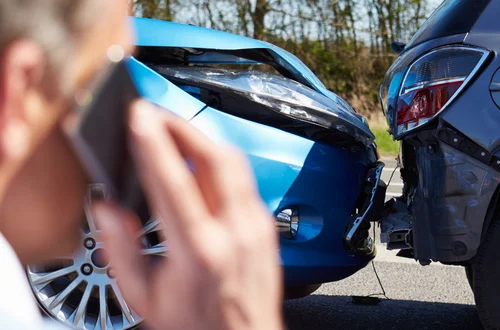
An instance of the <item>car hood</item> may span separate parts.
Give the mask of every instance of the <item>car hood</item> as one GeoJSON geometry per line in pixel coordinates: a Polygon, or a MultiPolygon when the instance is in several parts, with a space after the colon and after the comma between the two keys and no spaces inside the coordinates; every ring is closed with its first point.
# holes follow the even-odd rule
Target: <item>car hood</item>
{"type": "MultiPolygon", "coordinates": [[[[256,49],[267,50],[272,55],[277,66],[282,67],[291,72],[299,82],[303,83],[327,96],[327,94],[332,94],[308,67],[294,55],[280,48],[269,43],[225,32],[195,26],[157,20],[138,18],[131,18],[136,32],[136,46],[163,47],[169,47],[222,50],[243,50],[256,49]]],[[[240,63],[248,63],[242,60],[240,63]]]]}
{"type": "MultiPolygon", "coordinates": [[[[195,26],[142,18],[130,18],[136,33],[136,47],[155,47],[203,50],[201,55],[192,56],[188,61],[192,64],[236,64],[265,63],[273,66],[283,75],[304,85],[335,101],[342,98],[328,90],[325,86],[307,66],[293,54],[269,43],[225,32],[195,26]]],[[[358,115],[350,116],[349,125],[356,127],[356,134],[363,137],[365,141],[373,141],[374,137],[369,128],[365,119],[358,115]]],[[[333,111],[345,112],[345,108],[333,109],[333,111]]]]}

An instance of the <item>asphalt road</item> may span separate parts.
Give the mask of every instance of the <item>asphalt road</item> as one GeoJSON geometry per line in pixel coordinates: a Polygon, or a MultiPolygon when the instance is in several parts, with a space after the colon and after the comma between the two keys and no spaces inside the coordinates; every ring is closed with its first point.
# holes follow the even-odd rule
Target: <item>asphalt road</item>
{"type": "MultiPolygon", "coordinates": [[[[396,257],[394,252],[387,251],[383,245],[377,244],[378,252],[375,265],[389,300],[384,298],[380,304],[375,306],[352,305],[352,295],[365,296],[380,293],[381,290],[372,267],[370,266],[345,280],[324,285],[314,295],[304,298],[285,302],[284,307],[285,319],[289,330],[362,329],[366,330],[387,329],[482,329],[475,310],[473,296],[462,268],[435,264],[425,267],[418,265],[415,261],[396,257]]],[[[389,197],[397,195],[403,186],[397,171],[388,190],[389,197]]],[[[395,161],[386,161],[387,166],[382,178],[387,182],[396,165],[395,161]]]]}

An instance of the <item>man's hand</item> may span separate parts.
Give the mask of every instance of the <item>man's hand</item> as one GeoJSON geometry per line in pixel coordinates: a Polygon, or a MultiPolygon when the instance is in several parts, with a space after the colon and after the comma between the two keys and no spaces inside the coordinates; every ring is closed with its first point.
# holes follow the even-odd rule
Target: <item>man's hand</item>
{"type": "Polygon", "coordinates": [[[158,213],[165,229],[168,241],[168,255],[159,266],[151,268],[140,253],[140,246],[136,240],[139,223],[134,215],[116,206],[105,204],[96,205],[95,214],[101,228],[108,255],[117,274],[119,286],[130,306],[144,318],[148,326],[155,329],[198,329],[273,330],[282,328],[281,311],[282,287],[278,256],[278,245],[273,219],[261,201],[250,168],[244,155],[239,151],[216,145],[190,124],[173,115],[160,112],[144,101],[138,101],[132,106],[130,118],[131,143],[139,174],[151,208],[158,213]],[[193,172],[187,165],[186,160],[194,168],[193,172]]]}

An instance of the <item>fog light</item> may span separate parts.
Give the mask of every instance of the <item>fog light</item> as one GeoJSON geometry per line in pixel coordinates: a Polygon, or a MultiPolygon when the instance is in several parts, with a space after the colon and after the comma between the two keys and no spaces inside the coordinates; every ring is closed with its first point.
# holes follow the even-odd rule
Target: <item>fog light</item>
{"type": "Polygon", "coordinates": [[[285,209],[278,213],[276,221],[276,227],[281,236],[282,237],[288,239],[292,239],[296,237],[299,227],[299,219],[298,210],[294,209],[285,209]]]}

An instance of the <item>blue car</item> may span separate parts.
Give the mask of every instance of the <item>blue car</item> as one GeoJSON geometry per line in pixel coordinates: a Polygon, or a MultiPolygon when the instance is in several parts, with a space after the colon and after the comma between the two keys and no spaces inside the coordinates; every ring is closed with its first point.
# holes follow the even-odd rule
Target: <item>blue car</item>
{"type": "MultiPolygon", "coordinates": [[[[375,257],[375,248],[369,233],[370,221],[378,220],[385,198],[385,185],[380,179],[383,164],[379,162],[373,136],[364,118],[357,114],[348,103],[327,89],[308,67],[292,54],[272,44],[218,31],[192,26],[145,19],[132,19],[137,33],[137,53],[127,61],[129,69],[141,95],[152,102],[186,119],[215,141],[234,144],[243,150],[248,156],[257,179],[261,196],[269,209],[276,217],[276,226],[281,242],[280,250],[288,298],[307,295],[324,283],[344,279],[366,266],[375,257]]],[[[141,319],[127,308],[109,272],[96,273],[92,288],[104,286],[111,290],[97,290],[103,294],[88,297],[81,293],[77,299],[63,301],[58,298],[71,284],[75,276],[87,276],[94,265],[90,259],[88,269],[78,268],[72,278],[59,285],[46,284],[39,280],[41,274],[60,271],[56,269],[29,268],[28,274],[34,291],[42,307],[51,316],[74,328],[83,329],[103,329],[107,325],[114,329],[128,329],[137,325],[141,319]],[[105,309],[99,309],[99,301],[104,299],[109,306],[105,309]],[[74,317],[79,310],[85,310],[85,316],[74,317]],[[79,307],[83,303],[88,305],[85,309],[79,307]]],[[[148,240],[150,251],[165,252],[158,240],[148,240]]],[[[151,233],[156,224],[153,220],[145,224],[145,232],[151,233]]],[[[95,248],[94,242],[83,241],[82,250],[95,248]]],[[[92,188],[93,194],[100,195],[98,185],[92,188]]],[[[83,290],[77,286],[72,290],[83,290]]]]}

